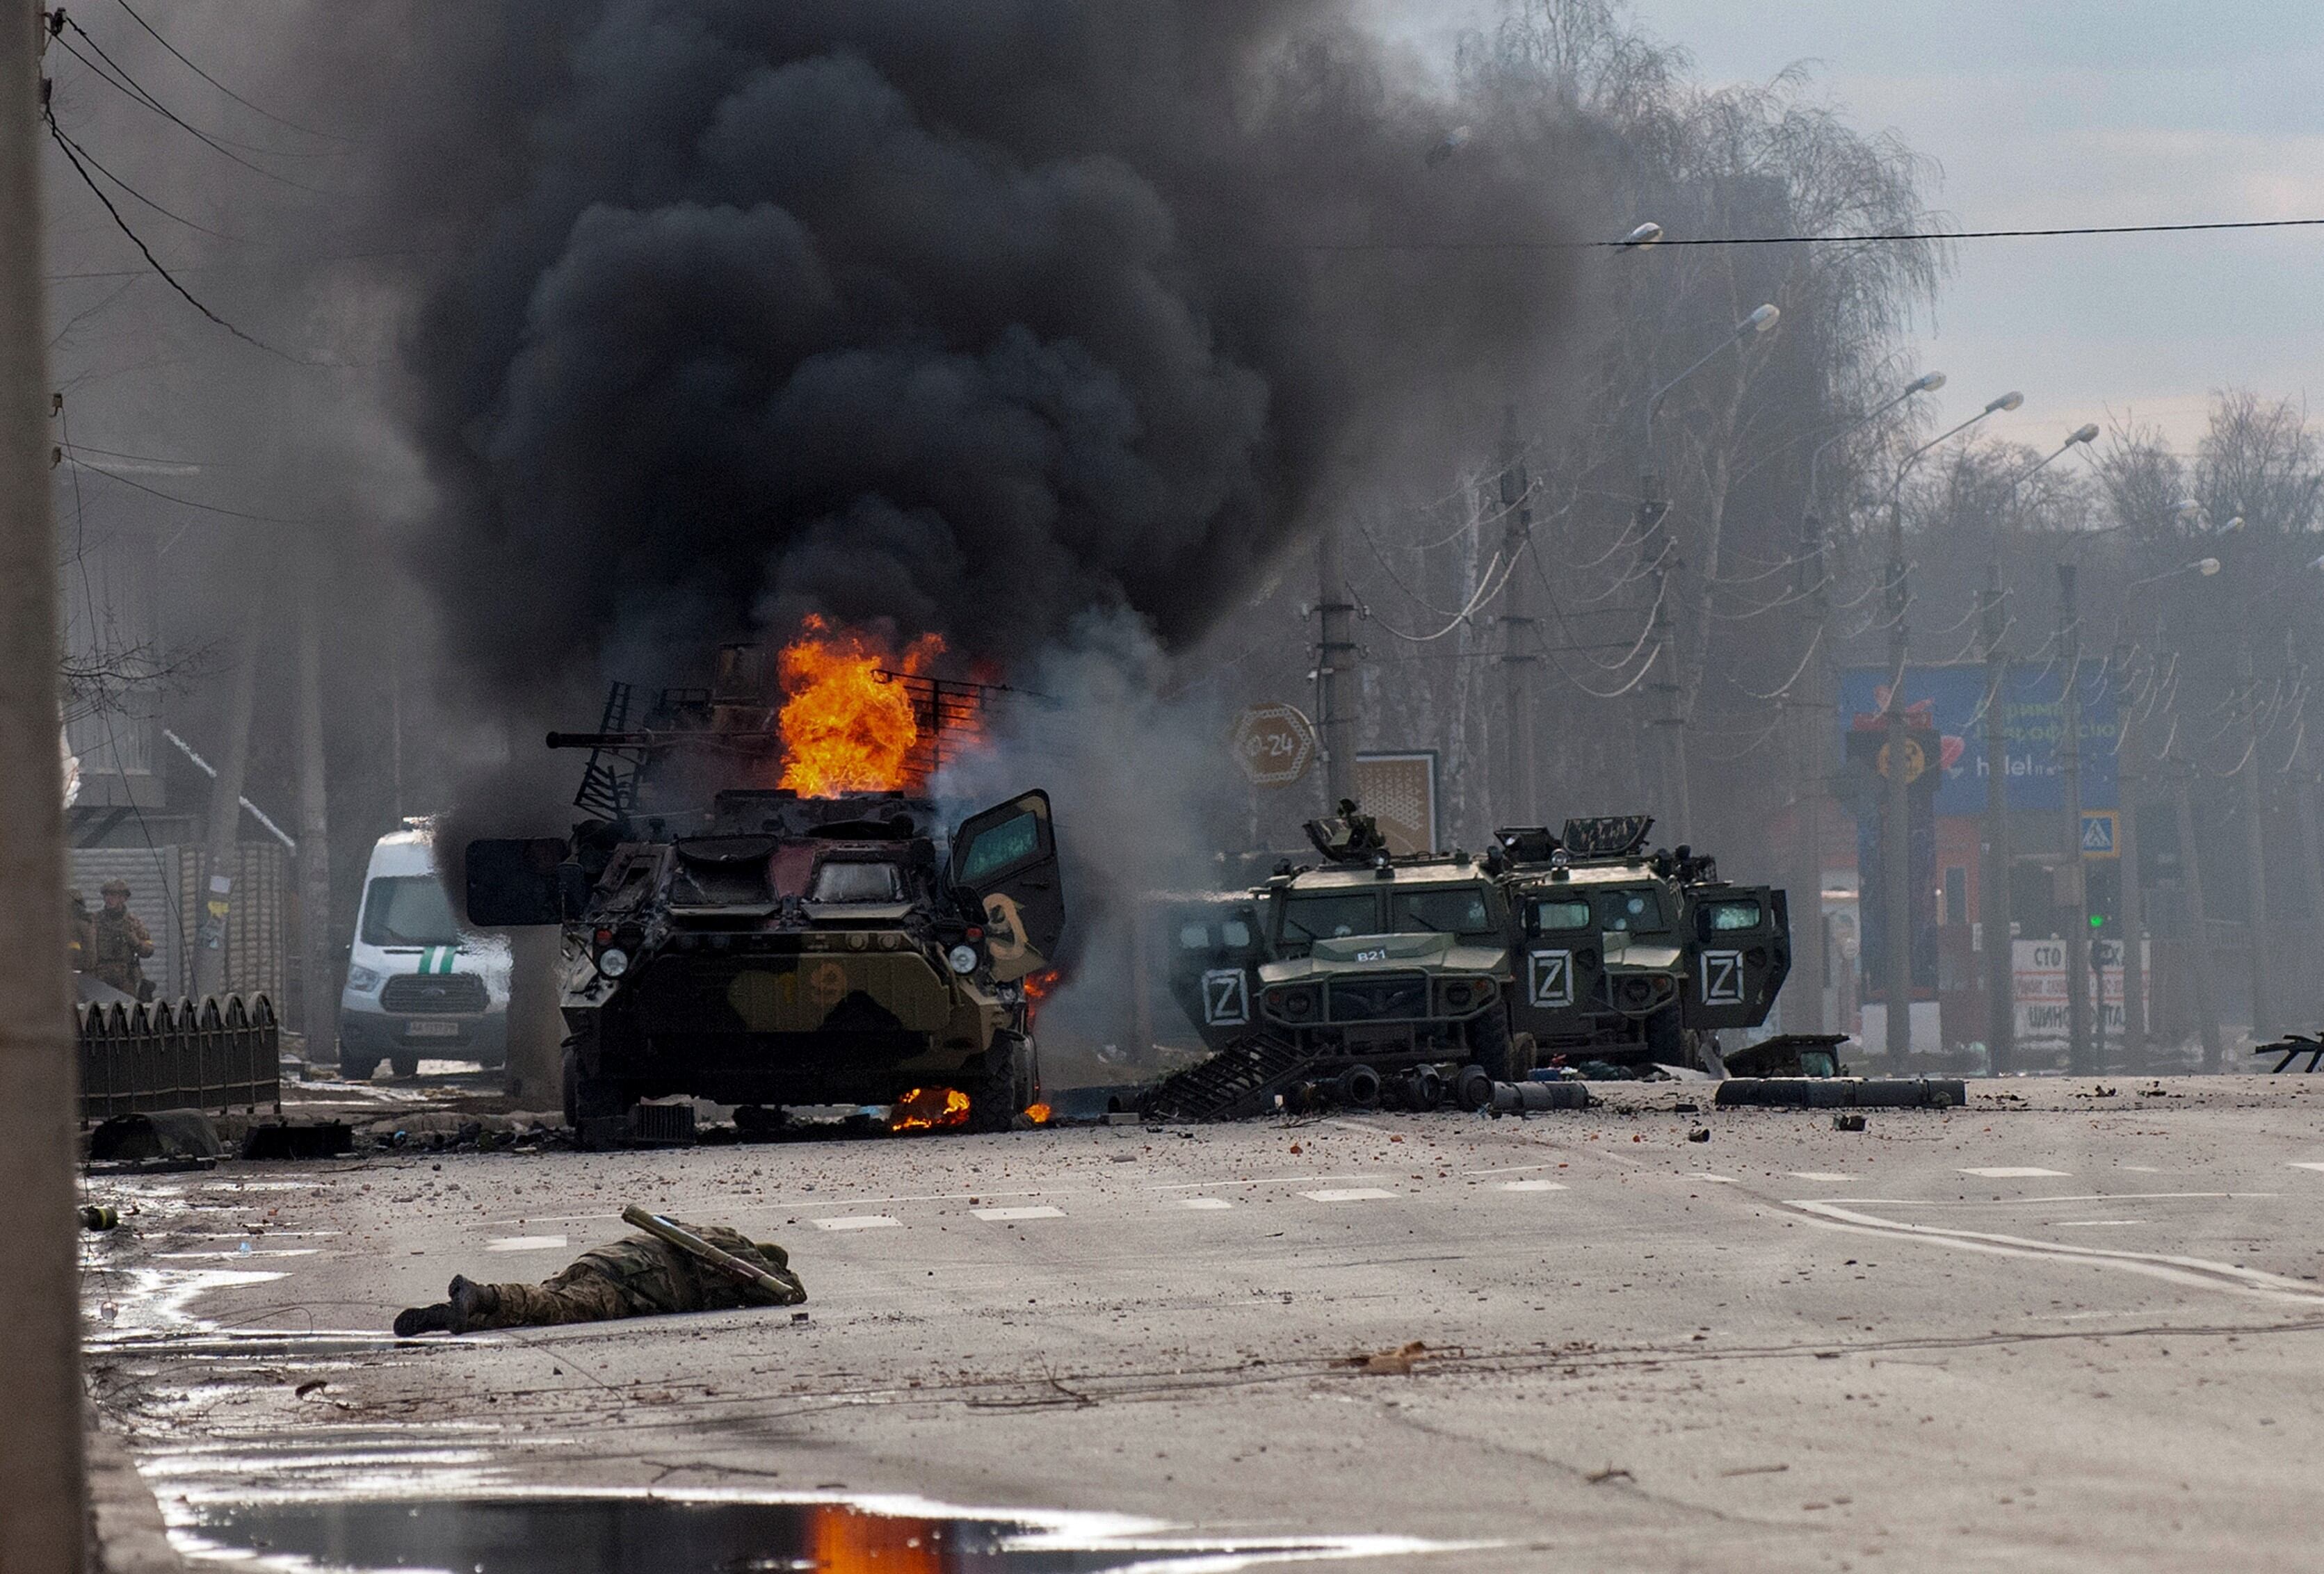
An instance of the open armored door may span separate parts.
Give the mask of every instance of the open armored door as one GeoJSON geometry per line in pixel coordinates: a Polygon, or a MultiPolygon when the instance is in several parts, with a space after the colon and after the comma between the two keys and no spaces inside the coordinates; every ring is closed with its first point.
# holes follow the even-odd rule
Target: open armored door
{"type": "Polygon", "coordinates": [[[1755,1026],[1766,1021],[1792,965],[1786,893],[1772,888],[1720,887],[1700,892],[1692,902],[1693,929],[1689,971],[1682,991],[1686,1026],[1711,1030],[1755,1026]]]}
{"type": "Polygon", "coordinates": [[[1051,967],[1063,934],[1065,909],[1050,802],[1045,791],[1034,790],[973,816],[960,825],[951,840],[950,880],[964,905],[982,915],[986,930],[985,945],[995,980],[1008,983],[1051,967]]]}
{"type": "Polygon", "coordinates": [[[1592,1030],[1593,1014],[1604,1011],[1602,939],[1588,891],[1562,882],[1523,887],[1511,894],[1523,944],[1514,958],[1516,994],[1511,1008],[1515,1030],[1534,1034],[1538,1044],[1551,1045],[1587,1036],[1592,1030]]]}

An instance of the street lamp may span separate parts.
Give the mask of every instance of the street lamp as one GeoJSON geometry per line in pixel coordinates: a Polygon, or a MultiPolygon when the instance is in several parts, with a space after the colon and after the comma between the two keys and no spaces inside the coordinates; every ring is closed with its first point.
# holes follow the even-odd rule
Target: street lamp
{"type": "Polygon", "coordinates": [[[1886,1048],[1892,1065],[1901,1069],[1910,1054],[1910,1027],[1912,923],[1908,779],[1904,700],[1905,671],[1909,657],[1908,593],[1901,517],[1901,488],[1913,465],[1925,454],[1992,415],[2019,409],[2024,400],[2021,391],[2012,391],[1987,403],[1978,412],[1914,450],[1900,465],[1890,497],[1891,523],[1888,580],[1890,686],[1886,707],[1886,759],[1883,848],[1886,1048]]]}
{"type": "MultiPolygon", "coordinates": [[[[2192,573],[2207,578],[2215,575],[2221,570],[2221,559],[2208,557],[2160,574],[2133,582],[2130,588],[2138,588],[2172,579],[2185,574],[2192,573]]],[[[2319,558],[2311,567],[2324,563],[2324,558],[2319,558]]]]}
{"type": "Polygon", "coordinates": [[[1770,303],[1761,305],[1735,327],[1729,338],[1715,345],[1695,362],[1655,390],[1645,408],[1644,430],[1646,446],[1651,451],[1654,416],[1660,403],[1675,387],[1705,366],[1729,347],[1739,345],[1774,327],[1781,316],[1780,308],[1770,303]]]}
{"type": "Polygon", "coordinates": [[[1657,223],[1648,221],[1638,226],[1625,237],[1619,244],[1621,249],[1628,251],[1643,250],[1659,242],[1664,236],[1663,227],[1657,223]]]}

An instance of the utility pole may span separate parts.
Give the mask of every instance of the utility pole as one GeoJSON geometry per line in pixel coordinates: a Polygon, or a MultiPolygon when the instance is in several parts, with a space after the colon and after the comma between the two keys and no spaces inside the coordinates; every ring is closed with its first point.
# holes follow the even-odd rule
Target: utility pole
{"type": "Polygon", "coordinates": [[[1885,710],[1883,852],[1886,1046],[1891,1071],[1901,1072],[1908,1061],[1911,1045],[1912,927],[1910,779],[1904,696],[1909,649],[1907,565],[1904,551],[1900,511],[1893,510],[1886,606],[1890,619],[1889,667],[1890,686],[1885,710]]]}
{"type": "Polygon", "coordinates": [[[2181,759],[2171,762],[2174,813],[2177,828],[2188,925],[2190,931],[2190,955],[2194,980],[2203,1071],[2215,1074],[2223,1068],[2223,1049],[2218,1017],[2214,962],[2191,801],[2192,762],[2181,759]]]}
{"type": "Polygon", "coordinates": [[[0,1191],[12,1210],[7,1425],[0,1430],[0,1569],[10,1574],[79,1574],[84,1566],[83,1394],[78,1329],[73,995],[68,969],[59,710],[58,547],[51,518],[44,403],[48,399],[38,129],[41,97],[39,9],[16,5],[0,28],[0,955],[8,958],[8,998],[0,1016],[0,1191]]]}
{"type": "MultiPolygon", "coordinates": [[[[2302,843],[2302,870],[2305,877],[2310,913],[2309,940],[2303,973],[2312,980],[2324,970],[2324,836],[2320,836],[2316,801],[2317,775],[2313,763],[2313,747],[2306,741],[2303,728],[2299,753],[2287,765],[2287,779],[2297,814],[2302,843]]],[[[2301,712],[2304,719],[2306,687],[2305,672],[2301,670],[2298,689],[2301,696],[2301,712]]],[[[2308,1003],[2311,1010],[2318,1008],[2312,990],[2308,1003]]]]}
{"type": "Polygon", "coordinates": [[[2268,908],[2262,787],[2259,751],[2259,702],[2252,649],[2247,638],[2238,657],[2238,677],[2243,689],[2242,704],[2246,754],[2242,769],[2248,875],[2247,954],[2250,971],[2251,1028],[2255,1043],[2263,1041],[2270,1033],[2273,1017],[2269,998],[2268,908]]]}
{"type": "Polygon", "coordinates": [[[2116,839],[2120,895],[2118,903],[2124,999],[2124,1071],[2137,1071],[2144,1068],[2148,1031],[2145,1010],[2144,923],[2137,831],[2138,792],[2145,778],[2141,752],[2145,734],[2123,704],[2130,674],[2127,654],[2117,649],[2109,663],[2109,683],[2118,718],[2118,826],[2116,839]]]}
{"type": "Polygon", "coordinates": [[[2059,638],[2064,675],[2063,719],[2060,746],[2064,802],[2064,903],[2067,908],[2066,965],[2069,1026],[2068,1069],[2078,1074],[2095,1074],[2098,1070],[2092,1045],[2090,1003],[2085,991],[2089,982],[2090,934],[2085,861],[2082,846],[2082,806],[2080,758],[2080,628],[2077,611],[2075,566],[2057,564],[2059,638]]]}
{"type": "Polygon", "coordinates": [[[1835,727],[1829,682],[1830,597],[1825,558],[1826,546],[1822,520],[1813,511],[1812,488],[1800,556],[1801,592],[1811,604],[1810,647],[1800,678],[1805,688],[1794,711],[1802,732],[1795,753],[1798,775],[1794,804],[1797,840],[1791,879],[1794,964],[1786,1000],[1805,1000],[1805,1009],[1795,1013],[1787,1003],[1783,1010],[1785,1031],[1819,1034],[1826,1031],[1825,992],[1828,987],[1828,941],[1822,910],[1822,806],[1826,789],[1828,741],[1835,727]]]}
{"type": "Polygon", "coordinates": [[[1533,666],[1536,660],[1526,575],[1517,572],[1517,558],[1529,550],[1532,522],[1529,480],[1517,441],[1516,408],[1508,406],[1500,450],[1499,494],[1503,518],[1502,662],[1508,716],[1508,824],[1532,824],[1542,814],[1535,730],[1533,666]]]}
{"type": "Polygon", "coordinates": [[[1320,708],[1319,729],[1324,755],[1327,813],[1335,813],[1340,801],[1355,797],[1356,729],[1350,686],[1358,649],[1351,638],[1351,619],[1355,609],[1349,597],[1336,526],[1326,526],[1317,538],[1319,638],[1316,649],[1316,667],[1320,708]]]}
{"type": "MultiPolygon", "coordinates": [[[[1658,566],[1650,574],[1653,599],[1650,611],[1650,679],[1645,686],[1649,705],[1640,772],[1643,786],[1652,796],[1648,806],[1660,808],[1658,818],[1669,826],[1674,842],[1688,839],[1691,806],[1677,732],[1683,722],[1679,713],[1682,687],[1668,604],[1667,569],[1658,566]]],[[[1661,529],[1670,506],[1661,495],[1661,477],[1649,468],[1641,472],[1636,518],[1641,559],[1659,565],[1668,547],[1661,529]]]]}
{"type": "Polygon", "coordinates": [[[294,578],[298,598],[297,701],[300,754],[301,991],[301,1026],[309,1062],[334,1063],[339,982],[337,949],[333,944],[321,669],[320,600],[325,591],[318,551],[311,540],[300,547],[301,572],[294,578]]]}
{"type": "Polygon", "coordinates": [[[263,625],[259,599],[254,595],[236,640],[223,750],[212,788],[208,823],[205,908],[195,949],[195,997],[213,997],[224,994],[228,962],[226,926],[238,867],[238,833],[244,783],[246,774],[263,625]]]}
{"type": "Polygon", "coordinates": [[[2008,703],[2008,666],[2005,642],[2006,604],[1998,561],[1987,565],[1986,584],[1980,594],[1980,639],[1987,672],[1984,719],[1987,780],[1983,854],[1978,908],[1985,958],[1989,1070],[1997,1076],[2014,1069],[2015,979],[2011,883],[2012,861],[2006,787],[2008,762],[2006,724],[2008,703]]]}

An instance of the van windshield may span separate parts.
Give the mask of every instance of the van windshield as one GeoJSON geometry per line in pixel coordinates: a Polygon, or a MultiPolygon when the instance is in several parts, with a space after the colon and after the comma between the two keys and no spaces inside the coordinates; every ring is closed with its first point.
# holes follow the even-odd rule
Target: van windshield
{"type": "Polygon", "coordinates": [[[368,883],[360,930],[362,942],[372,946],[432,946],[461,944],[462,940],[448,900],[440,882],[434,876],[400,876],[377,878],[368,883]]]}

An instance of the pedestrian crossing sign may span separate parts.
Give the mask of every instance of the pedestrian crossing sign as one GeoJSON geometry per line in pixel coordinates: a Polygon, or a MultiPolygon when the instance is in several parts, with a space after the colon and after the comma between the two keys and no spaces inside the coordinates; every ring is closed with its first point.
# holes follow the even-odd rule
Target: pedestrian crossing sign
{"type": "Polygon", "coordinates": [[[2085,858],[2109,859],[2117,857],[2117,812],[2109,810],[2082,812],[2080,818],[2080,850],[2085,858]]]}

